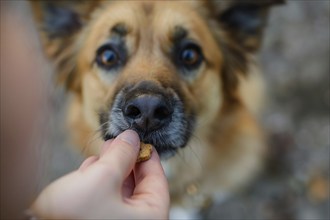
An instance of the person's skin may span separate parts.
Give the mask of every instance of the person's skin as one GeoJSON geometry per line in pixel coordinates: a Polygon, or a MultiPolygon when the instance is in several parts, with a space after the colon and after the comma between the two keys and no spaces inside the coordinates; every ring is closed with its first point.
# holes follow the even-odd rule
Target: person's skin
{"type": "Polygon", "coordinates": [[[100,157],[96,156],[90,157],[83,162],[79,169],[57,180],[44,189],[30,209],[38,217],[45,218],[64,219],[116,219],[120,218],[129,219],[167,219],[169,212],[169,195],[167,181],[157,153],[154,149],[151,158],[147,161],[136,164],[140,141],[138,136],[135,131],[127,130],[118,136],[116,139],[105,142],[100,157]]]}
{"type": "Polygon", "coordinates": [[[45,64],[45,60],[42,56],[40,46],[35,29],[32,25],[32,18],[27,17],[27,14],[23,7],[29,3],[23,1],[0,1],[0,64],[0,136],[0,183],[1,187],[0,200],[0,219],[22,219],[24,216],[24,210],[30,205],[39,189],[46,166],[47,154],[50,150],[43,143],[46,139],[46,123],[49,113],[50,106],[48,102],[50,93],[49,82],[47,76],[49,73],[45,64]]]}

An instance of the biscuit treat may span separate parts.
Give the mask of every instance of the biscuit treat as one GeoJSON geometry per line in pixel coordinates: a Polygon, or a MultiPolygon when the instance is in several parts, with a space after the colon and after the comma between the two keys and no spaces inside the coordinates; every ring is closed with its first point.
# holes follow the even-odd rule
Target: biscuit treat
{"type": "Polygon", "coordinates": [[[138,157],[136,163],[142,162],[147,160],[150,159],[152,151],[152,145],[150,144],[146,144],[142,142],[140,142],[140,149],[138,157]]]}

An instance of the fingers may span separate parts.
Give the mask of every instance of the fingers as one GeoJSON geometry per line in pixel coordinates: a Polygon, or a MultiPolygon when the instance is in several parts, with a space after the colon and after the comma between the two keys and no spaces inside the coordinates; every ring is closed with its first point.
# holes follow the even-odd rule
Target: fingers
{"type": "Polygon", "coordinates": [[[148,201],[148,204],[153,204],[161,208],[161,210],[168,210],[170,198],[169,200],[169,193],[167,180],[162,167],[160,161],[157,151],[153,149],[152,157],[147,161],[141,163],[136,166],[134,171],[136,188],[135,187],[134,194],[132,198],[138,200],[142,199],[148,201]]]}
{"type": "Polygon", "coordinates": [[[122,186],[122,194],[123,198],[130,198],[132,195],[135,187],[134,174],[134,173],[133,170],[125,180],[122,186]]]}
{"type": "Polygon", "coordinates": [[[90,156],[92,157],[88,157],[86,160],[85,159],[81,165],[80,164],[79,170],[82,171],[84,170],[99,159],[99,157],[97,156],[90,156]]]}
{"type": "Polygon", "coordinates": [[[84,170],[95,162],[99,160],[99,159],[109,148],[113,140],[114,139],[112,139],[107,141],[102,145],[101,149],[100,156],[91,156],[84,160],[82,164],[80,166],[78,170],[82,171],[84,170]]]}
{"type": "Polygon", "coordinates": [[[107,141],[102,145],[101,149],[100,156],[91,156],[84,160],[82,164],[80,166],[78,170],[82,171],[84,170],[91,165],[95,163],[94,162],[98,161],[101,156],[108,150],[113,140],[114,139],[112,139],[107,141]]]}
{"type": "Polygon", "coordinates": [[[140,141],[137,133],[131,130],[126,130],[115,138],[109,145],[109,146],[101,156],[99,162],[103,163],[110,168],[111,172],[116,172],[111,174],[118,179],[118,187],[121,187],[121,185],[132,170],[135,164],[139,150],[140,141]]]}
{"type": "Polygon", "coordinates": [[[109,139],[111,140],[108,140],[102,145],[100,153],[100,156],[104,155],[104,154],[109,148],[113,140],[114,139],[109,139]]]}

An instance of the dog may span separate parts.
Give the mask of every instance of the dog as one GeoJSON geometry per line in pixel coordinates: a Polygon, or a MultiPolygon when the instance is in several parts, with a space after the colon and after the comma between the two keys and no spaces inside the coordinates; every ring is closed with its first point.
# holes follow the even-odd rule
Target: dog
{"type": "Polygon", "coordinates": [[[131,129],[135,130],[143,142],[152,144],[162,159],[169,182],[171,195],[172,212],[188,218],[196,214],[209,205],[241,189],[261,171],[267,150],[264,136],[258,122],[258,115],[261,111],[264,98],[264,84],[255,56],[260,47],[269,9],[283,1],[279,0],[254,1],[250,0],[238,0],[226,1],[205,0],[197,1],[30,1],[46,54],[53,63],[57,73],[57,79],[72,95],[68,112],[68,121],[73,141],[83,154],[87,156],[99,153],[102,141],[115,137],[124,130],[131,129]]]}

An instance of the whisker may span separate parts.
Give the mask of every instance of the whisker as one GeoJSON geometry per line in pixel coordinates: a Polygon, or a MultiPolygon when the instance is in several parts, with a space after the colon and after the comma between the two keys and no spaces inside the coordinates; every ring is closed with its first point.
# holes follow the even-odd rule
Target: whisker
{"type": "Polygon", "coordinates": [[[191,163],[190,159],[188,162],[187,158],[195,158],[198,162],[200,168],[202,168],[202,162],[200,156],[194,149],[191,144],[193,140],[193,142],[198,142],[197,146],[204,146],[200,143],[202,142],[200,138],[199,137],[195,135],[193,131],[189,131],[189,135],[191,136],[191,139],[186,146],[187,150],[183,149],[181,149],[177,152],[177,156],[181,158],[181,160],[178,160],[185,166],[189,168],[191,168],[191,163]]]}
{"type": "Polygon", "coordinates": [[[82,153],[85,154],[88,150],[88,149],[93,143],[99,139],[103,139],[103,137],[102,132],[103,132],[102,128],[108,124],[110,123],[108,121],[100,125],[97,129],[90,133],[90,137],[82,149],[82,153]]]}
{"type": "Polygon", "coordinates": [[[109,125],[109,121],[107,121],[103,123],[99,126],[100,127],[96,129],[97,132],[101,132],[104,130],[101,130],[105,127],[103,126],[109,125]]]}

